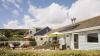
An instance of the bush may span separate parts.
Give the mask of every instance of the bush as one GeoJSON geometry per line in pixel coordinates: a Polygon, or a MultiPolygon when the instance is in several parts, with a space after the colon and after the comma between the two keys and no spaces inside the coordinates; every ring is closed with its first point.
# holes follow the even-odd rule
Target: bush
{"type": "Polygon", "coordinates": [[[0,36],[0,47],[7,47],[8,46],[8,42],[4,42],[9,40],[8,39],[8,38],[4,36],[0,36]]]}
{"type": "Polygon", "coordinates": [[[13,44],[16,48],[17,47],[21,44],[18,42],[13,42],[13,44]]]}
{"type": "Polygon", "coordinates": [[[0,36],[0,41],[8,41],[8,38],[5,36],[0,36]]]}
{"type": "Polygon", "coordinates": [[[30,43],[31,46],[36,46],[37,44],[35,39],[34,38],[31,38],[29,39],[30,43]]]}
{"type": "Polygon", "coordinates": [[[0,47],[8,47],[8,45],[9,47],[8,42],[2,42],[1,44],[0,42],[0,47]]]}

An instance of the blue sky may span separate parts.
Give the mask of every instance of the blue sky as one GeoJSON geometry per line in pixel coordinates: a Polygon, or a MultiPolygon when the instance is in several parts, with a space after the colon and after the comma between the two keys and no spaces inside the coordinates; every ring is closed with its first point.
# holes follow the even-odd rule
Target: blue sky
{"type": "Polygon", "coordinates": [[[20,24],[24,24],[23,23],[22,19],[24,15],[28,14],[29,15],[28,11],[29,7],[29,3],[30,3],[34,6],[40,8],[44,8],[49,6],[53,3],[58,3],[56,4],[62,5],[68,7],[70,7],[72,4],[73,2],[74,4],[75,0],[29,0],[31,1],[27,0],[23,0],[19,1],[13,0],[14,1],[15,2],[11,2],[12,0],[8,0],[9,1],[5,0],[0,0],[0,27],[3,27],[3,24],[7,24],[8,22],[8,21],[12,20],[16,20],[20,21],[20,24]],[[15,15],[11,12],[15,10],[16,10],[17,10],[19,14],[20,15],[15,15]],[[19,8],[15,5],[17,4],[19,7],[19,8]]]}
{"type": "Polygon", "coordinates": [[[8,28],[6,29],[10,28],[11,29],[16,28],[14,29],[18,28],[22,28],[37,27],[44,27],[48,26],[54,28],[56,28],[71,24],[71,20],[69,20],[73,17],[75,17],[78,19],[76,20],[77,22],[80,21],[96,16],[100,15],[100,9],[99,4],[100,6],[100,0],[0,0],[0,28],[8,28]]]}

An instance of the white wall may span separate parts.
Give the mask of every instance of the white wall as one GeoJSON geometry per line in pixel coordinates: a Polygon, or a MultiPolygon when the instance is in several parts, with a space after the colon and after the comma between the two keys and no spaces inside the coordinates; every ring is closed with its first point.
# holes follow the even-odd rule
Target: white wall
{"type": "Polygon", "coordinates": [[[66,43],[66,47],[69,46],[70,46],[71,49],[74,49],[74,44],[73,46],[74,40],[72,34],[65,34],[66,39],[65,37],[66,43]],[[67,35],[68,35],[68,36],[67,37],[67,35]]]}
{"type": "Polygon", "coordinates": [[[42,45],[49,39],[46,37],[39,36],[35,36],[36,42],[37,42],[37,46],[42,45]],[[40,39],[43,38],[43,40],[40,39]]]}
{"type": "Polygon", "coordinates": [[[34,35],[35,32],[36,34],[36,29],[34,27],[33,29],[29,29],[29,32],[30,35],[34,35]],[[31,32],[32,30],[32,33],[30,33],[31,32]]]}
{"type": "Polygon", "coordinates": [[[66,45],[69,46],[71,45],[71,35],[70,34],[66,35],[65,41],[66,39],[66,45]]]}
{"type": "Polygon", "coordinates": [[[96,30],[92,31],[82,32],[79,33],[79,49],[82,50],[97,49],[100,49],[100,30],[96,30]],[[98,33],[98,43],[93,43],[87,42],[87,34],[89,33],[98,33]]]}

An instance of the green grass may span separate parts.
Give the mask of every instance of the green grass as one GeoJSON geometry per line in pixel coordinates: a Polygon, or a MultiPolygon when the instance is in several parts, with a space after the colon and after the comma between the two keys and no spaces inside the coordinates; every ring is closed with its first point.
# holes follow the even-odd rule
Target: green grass
{"type": "Polygon", "coordinates": [[[58,50],[54,51],[43,51],[28,49],[30,50],[18,50],[4,49],[0,49],[0,56],[100,56],[100,51],[98,50],[87,51],[83,51],[73,50],[75,51],[70,50],[66,50],[62,51],[58,50]]]}

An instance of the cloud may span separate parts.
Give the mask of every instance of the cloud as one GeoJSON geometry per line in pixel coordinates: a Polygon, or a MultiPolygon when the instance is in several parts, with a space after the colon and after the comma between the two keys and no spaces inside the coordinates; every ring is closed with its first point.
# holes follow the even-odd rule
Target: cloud
{"type": "MultiPolygon", "coordinates": [[[[77,19],[77,21],[81,21],[86,19],[100,15],[100,9],[99,4],[100,6],[100,0],[77,0],[76,2],[72,4],[72,6],[68,9],[67,7],[60,5],[56,3],[52,3],[50,6],[43,8],[38,8],[29,3],[29,7],[28,11],[30,15],[24,15],[23,20],[24,24],[22,25],[23,26],[19,25],[19,22],[15,23],[17,22],[14,23],[17,27],[15,28],[19,27],[17,28],[25,27],[23,28],[36,27],[42,27],[49,26],[53,28],[56,28],[71,24],[71,22],[70,18],[72,17],[76,17],[77,19]],[[69,16],[66,14],[69,13],[69,16]]],[[[13,26],[14,26],[13,23],[11,23],[7,22],[9,23],[3,26],[6,27],[10,26],[9,27],[11,26],[9,25],[13,26]]]]}
{"type": "Polygon", "coordinates": [[[31,19],[33,18],[28,15],[24,15],[23,22],[24,20],[24,26],[27,28],[33,27],[34,23],[34,19],[31,19]]]}
{"type": "Polygon", "coordinates": [[[78,21],[84,20],[89,18],[94,17],[100,15],[100,0],[80,0],[76,1],[76,2],[72,4],[71,8],[69,9],[69,13],[73,16],[77,18],[78,21]]]}
{"type": "MultiPolygon", "coordinates": [[[[23,19],[24,25],[22,27],[24,26],[25,28],[29,28],[29,27],[46,27],[47,26],[53,27],[54,29],[56,27],[62,26],[67,24],[64,24],[66,22],[68,21],[66,17],[67,17],[66,14],[67,14],[67,7],[65,7],[55,3],[52,3],[51,5],[45,8],[38,8],[32,5],[30,3],[28,11],[32,15],[32,17],[30,15],[24,15],[23,19]],[[61,24],[63,24],[61,25],[61,24]]],[[[14,14],[18,14],[18,12],[16,10],[13,11],[14,14]]],[[[9,21],[8,24],[6,24],[10,26],[11,25],[12,26],[11,24],[9,25],[9,21]]],[[[16,24],[17,26],[18,24],[16,24]]],[[[3,26],[6,27],[6,26],[3,26]]],[[[7,27],[8,27],[8,26],[7,27]]]]}
{"type": "MultiPolygon", "coordinates": [[[[65,22],[67,19],[67,13],[68,11],[67,7],[65,7],[56,3],[52,3],[51,5],[45,8],[38,8],[30,4],[29,6],[29,10],[28,10],[31,15],[36,19],[38,20],[36,24],[37,24],[41,26],[41,24],[45,26],[49,25],[50,26],[54,26],[55,25],[56,26],[65,22]]],[[[62,25],[60,25],[60,26],[61,26],[62,25]]]]}
{"type": "Polygon", "coordinates": [[[20,9],[20,5],[19,4],[23,1],[19,0],[1,0],[2,2],[2,6],[3,4],[4,8],[8,8],[9,3],[10,4],[14,4],[18,9],[20,9]]]}
{"type": "Polygon", "coordinates": [[[100,9],[99,4],[100,6],[100,0],[77,0],[77,1],[73,3],[71,7],[68,9],[68,8],[55,3],[53,3],[49,6],[45,8],[38,8],[34,6],[33,7],[30,3],[29,12],[29,13],[35,17],[35,19],[39,20],[38,21],[37,24],[41,26],[42,23],[42,27],[44,25],[53,27],[54,29],[56,26],[59,27],[66,25],[71,24],[70,18],[72,17],[76,17],[77,19],[77,21],[87,20],[86,19],[94,17],[100,15],[100,9]],[[70,16],[68,18],[67,14],[68,12],[70,16]]]}
{"type": "Polygon", "coordinates": [[[10,21],[6,24],[4,24],[4,29],[19,29],[24,27],[22,26],[20,26],[19,22],[16,20],[12,20],[10,21]]]}
{"type": "Polygon", "coordinates": [[[24,24],[22,26],[18,20],[14,20],[8,21],[9,22],[3,25],[4,29],[28,29],[33,27],[34,23],[34,19],[33,19],[28,15],[24,15],[23,22],[24,24]]]}
{"type": "Polygon", "coordinates": [[[12,11],[12,14],[15,16],[19,16],[20,15],[19,11],[15,9],[15,10],[12,11]]]}

